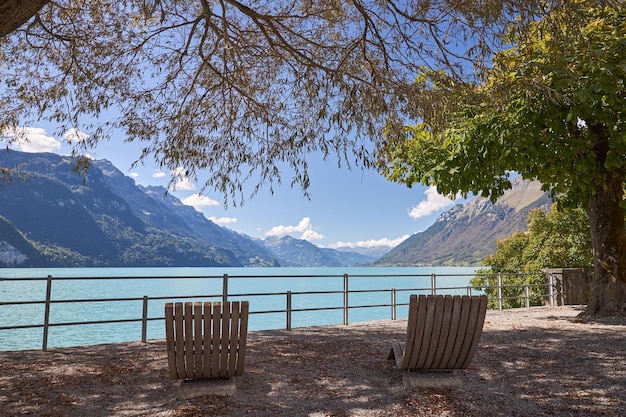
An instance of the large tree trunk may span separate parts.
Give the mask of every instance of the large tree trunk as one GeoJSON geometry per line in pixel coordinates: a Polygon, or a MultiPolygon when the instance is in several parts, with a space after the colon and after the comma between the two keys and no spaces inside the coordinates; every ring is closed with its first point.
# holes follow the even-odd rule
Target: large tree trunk
{"type": "Polygon", "coordinates": [[[49,0],[0,0],[0,37],[4,37],[17,29],[35,15],[49,0]]]}
{"type": "Polygon", "coordinates": [[[596,192],[589,200],[587,209],[590,221],[591,235],[594,264],[594,283],[590,300],[584,314],[591,316],[623,315],[626,301],[626,237],[625,212],[621,205],[623,198],[623,186],[621,178],[614,178],[608,173],[606,184],[598,184],[596,192]]]}

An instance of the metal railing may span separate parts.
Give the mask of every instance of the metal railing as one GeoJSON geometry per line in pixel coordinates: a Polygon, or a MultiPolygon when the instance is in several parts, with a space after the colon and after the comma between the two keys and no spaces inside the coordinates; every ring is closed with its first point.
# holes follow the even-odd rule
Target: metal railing
{"type": "MultiPolygon", "coordinates": [[[[275,308],[251,310],[249,315],[274,314],[285,314],[285,330],[292,330],[294,313],[337,310],[341,310],[343,314],[343,325],[349,325],[349,311],[356,309],[389,308],[389,318],[396,321],[398,307],[408,306],[408,302],[398,302],[398,295],[404,293],[425,293],[436,294],[465,293],[469,295],[479,293],[491,287],[455,286],[438,287],[438,278],[445,277],[473,277],[477,275],[436,275],[382,274],[360,275],[319,275],[259,276],[245,275],[231,276],[226,274],[219,276],[169,276],[79,277],[54,277],[50,275],[44,278],[0,278],[0,284],[6,281],[17,282],[45,282],[45,300],[0,300],[0,306],[43,306],[43,320],[37,323],[10,325],[0,325],[0,331],[43,328],[42,341],[42,350],[47,350],[50,329],[56,327],[141,322],[141,342],[147,342],[148,322],[165,320],[163,315],[149,316],[149,307],[155,302],[162,304],[168,300],[206,299],[225,302],[231,299],[244,299],[252,300],[258,297],[284,297],[284,308],[275,308]],[[221,280],[221,292],[211,294],[144,296],[138,297],[72,298],[56,299],[52,297],[53,283],[63,281],[113,281],[146,280],[156,281],[164,279],[221,280]],[[51,317],[53,307],[82,303],[115,303],[119,302],[141,302],[141,316],[126,318],[52,322],[51,317]],[[329,278],[342,280],[342,290],[333,290],[258,292],[249,293],[245,292],[233,293],[229,292],[229,281],[247,278],[271,279],[276,278],[303,279],[329,278]],[[349,284],[362,278],[415,278],[430,279],[430,285],[426,287],[351,289],[349,284]],[[311,307],[294,308],[294,296],[326,297],[331,295],[342,296],[342,305],[321,306],[319,302],[311,307]],[[352,297],[361,294],[378,294],[375,303],[361,304],[351,304],[352,297]]],[[[502,282],[508,276],[521,274],[497,274],[497,302],[499,310],[503,308],[503,301],[509,299],[524,299],[526,308],[531,306],[531,287],[541,287],[548,304],[554,305],[557,296],[552,278],[546,284],[506,285],[502,282]],[[520,295],[504,297],[502,290],[506,288],[519,289],[520,295]]]]}

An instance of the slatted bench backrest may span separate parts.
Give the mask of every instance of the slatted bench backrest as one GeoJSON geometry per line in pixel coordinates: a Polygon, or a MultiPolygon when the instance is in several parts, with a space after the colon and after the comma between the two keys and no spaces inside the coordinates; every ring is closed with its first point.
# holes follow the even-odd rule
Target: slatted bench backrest
{"type": "Polygon", "coordinates": [[[476,351],[482,332],[487,306],[487,296],[453,296],[411,295],[405,349],[400,368],[412,370],[459,369],[467,369],[476,351]]]}
{"type": "Polygon", "coordinates": [[[217,303],[205,302],[165,303],[165,320],[169,373],[171,379],[201,379],[228,378],[241,375],[244,369],[245,351],[247,335],[249,305],[248,301],[237,302],[217,303]]]}

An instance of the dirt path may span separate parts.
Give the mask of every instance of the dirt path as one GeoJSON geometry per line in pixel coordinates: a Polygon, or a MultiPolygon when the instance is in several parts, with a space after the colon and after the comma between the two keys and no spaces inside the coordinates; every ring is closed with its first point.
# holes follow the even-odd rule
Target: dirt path
{"type": "Polygon", "coordinates": [[[626,321],[622,318],[600,322],[583,322],[575,317],[580,311],[575,307],[542,308],[488,313],[480,346],[470,369],[460,372],[462,389],[415,389],[409,392],[402,388],[402,374],[386,358],[391,341],[404,339],[406,321],[376,321],[345,326],[325,326],[283,331],[254,331],[249,335],[245,374],[237,380],[236,395],[228,397],[202,397],[190,400],[176,400],[180,382],[168,380],[164,341],[107,345],[38,351],[0,352],[0,416],[7,416],[245,416],[518,416],[626,416],[626,321]]]}

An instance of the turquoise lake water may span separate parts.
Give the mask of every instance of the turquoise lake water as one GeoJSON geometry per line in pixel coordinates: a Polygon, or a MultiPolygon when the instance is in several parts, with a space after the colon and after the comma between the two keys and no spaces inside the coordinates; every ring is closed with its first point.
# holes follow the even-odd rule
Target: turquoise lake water
{"type": "MultiPolygon", "coordinates": [[[[250,303],[249,331],[286,328],[286,313],[269,311],[286,310],[287,291],[292,291],[292,309],[327,308],[321,311],[297,311],[292,313],[292,327],[337,324],[343,323],[344,273],[348,275],[349,298],[349,306],[364,306],[391,303],[391,287],[397,290],[397,303],[408,303],[409,293],[429,293],[433,273],[439,294],[465,294],[476,267],[413,267],[407,268],[351,267],[347,268],[106,268],[30,269],[12,268],[0,269],[0,327],[36,325],[44,322],[45,307],[43,303],[11,305],[5,303],[43,301],[46,297],[46,281],[19,280],[23,278],[45,278],[50,274],[54,279],[51,288],[50,323],[81,323],[104,320],[141,319],[143,308],[142,296],[164,298],[148,301],[148,320],[147,339],[164,338],[163,305],[167,301],[220,300],[224,284],[223,275],[228,274],[228,291],[230,300],[247,299],[250,303]],[[123,298],[130,300],[108,302],[99,300],[123,298]],[[145,279],[118,279],[125,277],[142,277],[145,279]],[[67,300],[80,302],[62,303],[67,300]]],[[[49,327],[48,348],[141,340],[141,322],[94,324],[49,327]]],[[[0,330],[0,350],[42,349],[43,328],[0,330]]],[[[349,322],[391,319],[391,306],[349,309],[349,322]]],[[[398,306],[397,318],[406,318],[406,306],[398,306]]]]}

